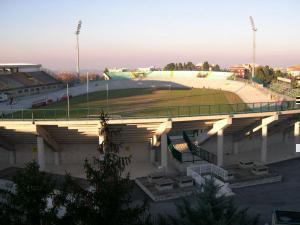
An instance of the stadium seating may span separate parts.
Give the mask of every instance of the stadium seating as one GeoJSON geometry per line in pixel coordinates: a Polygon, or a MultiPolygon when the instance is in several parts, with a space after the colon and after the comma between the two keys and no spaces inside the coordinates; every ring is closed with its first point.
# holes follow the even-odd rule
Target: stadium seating
{"type": "MultiPolygon", "coordinates": [[[[9,74],[0,74],[0,90],[13,96],[21,96],[23,95],[39,93],[41,89],[39,87],[51,86],[52,90],[54,88],[59,88],[59,85],[52,85],[55,84],[60,84],[61,82],[57,80],[53,77],[43,71],[37,71],[35,72],[20,72],[9,74]],[[27,89],[30,88],[30,90],[27,89]],[[34,88],[31,87],[36,87],[34,88]]],[[[43,88],[43,90],[48,90],[48,88],[43,88]]]]}
{"type": "Polygon", "coordinates": [[[270,88],[272,90],[275,92],[285,95],[295,98],[295,97],[300,95],[300,88],[296,88],[294,89],[290,87],[291,86],[283,83],[276,82],[272,82],[274,83],[271,83],[270,88]]]}

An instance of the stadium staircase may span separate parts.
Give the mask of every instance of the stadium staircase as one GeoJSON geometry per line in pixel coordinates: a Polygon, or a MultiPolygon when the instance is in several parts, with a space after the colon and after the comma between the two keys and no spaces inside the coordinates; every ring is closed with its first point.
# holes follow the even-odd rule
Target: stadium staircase
{"type": "Polygon", "coordinates": [[[194,144],[189,137],[185,131],[183,131],[183,138],[187,144],[189,149],[193,155],[198,157],[199,158],[204,161],[206,161],[210,163],[216,164],[217,162],[217,158],[215,154],[211,153],[198,145],[194,144]]]}
{"type": "Polygon", "coordinates": [[[182,136],[182,138],[176,138],[176,139],[169,136],[167,136],[168,149],[170,152],[172,156],[177,162],[177,163],[184,164],[192,164],[205,161],[211,163],[216,164],[217,160],[217,159],[216,155],[211,153],[199,146],[193,143],[185,131],[183,131],[182,136]]]}

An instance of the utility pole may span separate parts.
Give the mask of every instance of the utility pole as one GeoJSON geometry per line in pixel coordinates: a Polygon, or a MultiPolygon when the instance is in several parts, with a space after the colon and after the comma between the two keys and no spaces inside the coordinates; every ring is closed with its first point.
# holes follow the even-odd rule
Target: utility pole
{"type": "Polygon", "coordinates": [[[86,96],[87,100],[87,104],[88,114],[89,116],[89,74],[87,71],[86,80],[86,89],[87,95],[86,96]]]}
{"type": "Polygon", "coordinates": [[[107,82],[106,86],[107,92],[106,98],[107,102],[107,112],[108,110],[108,105],[109,91],[109,87],[107,82]]]}
{"type": "Polygon", "coordinates": [[[70,110],[69,97],[69,87],[67,82],[67,115],[69,119],[70,115],[70,110]]]}
{"type": "Polygon", "coordinates": [[[252,75],[251,79],[252,81],[255,76],[255,72],[256,56],[256,35],[257,29],[256,27],[253,19],[251,15],[250,17],[250,20],[251,26],[253,33],[253,52],[252,67],[252,75]]]}

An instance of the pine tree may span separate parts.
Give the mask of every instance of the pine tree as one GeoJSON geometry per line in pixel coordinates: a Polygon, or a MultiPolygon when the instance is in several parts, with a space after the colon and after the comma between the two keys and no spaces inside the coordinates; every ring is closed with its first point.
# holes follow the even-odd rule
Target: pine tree
{"type": "Polygon", "coordinates": [[[105,68],[103,72],[103,73],[108,74],[109,72],[108,68],[105,68]]]}
{"type": "Polygon", "coordinates": [[[258,217],[252,218],[247,215],[247,209],[240,210],[237,206],[235,206],[232,198],[223,195],[219,196],[217,194],[221,188],[214,184],[214,179],[209,179],[203,186],[203,191],[196,194],[195,198],[196,200],[195,204],[191,204],[191,202],[185,199],[182,204],[177,205],[178,211],[178,218],[170,217],[174,225],[238,225],[256,225],[258,222],[258,217]]]}
{"type": "Polygon", "coordinates": [[[66,212],[61,220],[61,224],[84,225],[94,225],[99,224],[118,225],[129,224],[127,225],[150,224],[150,217],[147,212],[147,205],[145,202],[140,205],[134,205],[131,196],[131,192],[133,187],[128,174],[124,176],[125,167],[130,163],[130,157],[124,157],[119,155],[120,144],[114,143],[112,139],[116,132],[111,131],[108,125],[108,116],[102,112],[100,116],[101,129],[99,134],[104,137],[104,141],[99,146],[99,157],[94,157],[92,161],[86,160],[84,165],[86,174],[86,178],[90,187],[87,191],[79,185],[69,176],[66,177],[66,181],[61,193],[56,199],[56,204],[62,205],[66,208],[66,212]]]}
{"type": "Polygon", "coordinates": [[[209,71],[210,66],[208,62],[206,61],[204,62],[202,68],[203,66],[203,71],[209,71]]]}
{"type": "Polygon", "coordinates": [[[52,178],[44,173],[39,171],[39,165],[34,161],[26,165],[25,169],[18,172],[13,178],[14,185],[7,189],[1,191],[0,199],[3,199],[0,202],[0,220],[2,224],[19,225],[47,225],[56,224],[56,220],[57,208],[48,206],[48,200],[52,198],[55,192],[55,183],[52,178]]]}

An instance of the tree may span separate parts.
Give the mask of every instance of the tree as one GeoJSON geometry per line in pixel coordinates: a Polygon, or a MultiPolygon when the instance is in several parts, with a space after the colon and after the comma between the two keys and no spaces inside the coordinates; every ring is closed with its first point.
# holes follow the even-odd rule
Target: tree
{"type": "Polygon", "coordinates": [[[18,172],[13,178],[14,186],[5,191],[1,191],[1,197],[4,201],[0,201],[0,220],[3,224],[20,225],[47,225],[56,224],[57,220],[56,216],[57,212],[57,207],[48,207],[48,200],[53,197],[54,193],[55,183],[50,177],[43,172],[39,172],[39,165],[34,161],[26,165],[25,169],[18,172]]]}
{"type": "Polygon", "coordinates": [[[203,191],[196,194],[195,199],[196,200],[195,205],[192,205],[190,201],[186,200],[183,200],[183,204],[177,205],[178,211],[178,218],[171,217],[171,220],[174,225],[226,225],[256,225],[258,222],[258,217],[251,218],[247,214],[247,209],[240,210],[235,206],[231,197],[227,197],[223,195],[219,196],[216,194],[220,191],[220,187],[216,186],[213,179],[208,179],[203,186],[203,191]]]}
{"type": "Polygon", "coordinates": [[[163,70],[167,71],[171,71],[175,70],[176,67],[174,63],[170,63],[166,65],[163,70]]]}
{"type": "Polygon", "coordinates": [[[73,83],[77,80],[77,76],[73,73],[69,72],[61,72],[57,74],[57,79],[64,83],[68,84],[73,83]]]}
{"type": "Polygon", "coordinates": [[[108,68],[105,68],[103,72],[103,73],[108,74],[109,72],[108,68]]]}
{"type": "Polygon", "coordinates": [[[273,81],[277,79],[277,76],[273,69],[268,66],[260,66],[255,68],[255,77],[260,81],[265,84],[269,84],[273,81]]]}
{"type": "Polygon", "coordinates": [[[209,71],[210,67],[209,63],[206,61],[205,61],[202,66],[204,71],[209,71]]]}
{"type": "Polygon", "coordinates": [[[66,177],[66,181],[60,195],[55,200],[56,204],[66,207],[66,212],[61,220],[61,224],[67,224],[94,225],[99,224],[120,225],[126,224],[130,225],[145,224],[150,224],[150,217],[147,211],[147,204],[134,205],[131,198],[131,192],[133,187],[128,174],[124,174],[125,167],[130,163],[130,157],[124,157],[119,155],[120,144],[113,142],[112,137],[117,133],[110,130],[107,122],[109,117],[102,112],[100,116],[100,121],[101,125],[100,134],[104,140],[98,147],[99,156],[90,161],[85,159],[85,166],[86,178],[90,187],[87,191],[78,184],[69,176],[66,177]]]}
{"type": "Polygon", "coordinates": [[[183,65],[184,64],[180,63],[178,65],[178,70],[184,70],[183,65]]]}
{"type": "Polygon", "coordinates": [[[195,70],[195,65],[191,62],[187,62],[186,66],[186,70],[190,71],[195,70]]]}
{"type": "Polygon", "coordinates": [[[220,67],[217,63],[213,68],[212,70],[215,71],[220,71],[220,67]]]}

